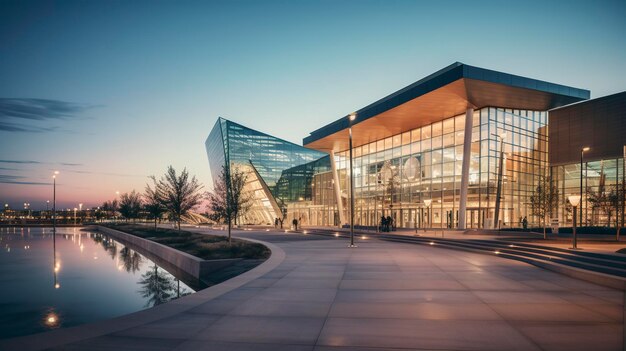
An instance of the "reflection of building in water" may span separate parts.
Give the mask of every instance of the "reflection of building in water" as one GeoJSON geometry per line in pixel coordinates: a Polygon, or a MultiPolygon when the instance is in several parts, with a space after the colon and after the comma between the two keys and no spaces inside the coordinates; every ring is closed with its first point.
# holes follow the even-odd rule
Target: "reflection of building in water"
{"type": "MultiPolygon", "coordinates": [[[[251,169],[252,179],[259,182],[254,189],[258,201],[267,205],[269,218],[277,212],[276,206],[286,207],[288,222],[297,217],[305,225],[332,225],[348,223],[350,207],[349,130],[351,126],[353,145],[353,171],[356,225],[376,226],[382,216],[391,216],[396,227],[492,228],[498,226],[520,226],[524,217],[534,226],[541,221],[532,215],[531,196],[543,178],[556,171],[555,177],[570,177],[575,183],[576,159],[556,168],[549,168],[548,128],[550,115],[560,116],[578,108],[584,121],[604,121],[589,114],[590,108],[578,107],[603,102],[598,99],[560,109],[554,109],[589,99],[590,91],[455,63],[355,112],[356,118],[351,122],[347,116],[311,132],[302,142],[306,148],[319,151],[313,159],[293,158],[294,154],[277,152],[245,136],[247,128],[236,125],[244,147],[237,146],[238,158],[230,158],[228,125],[233,123],[220,118],[205,142],[214,179],[222,166],[236,161],[251,169]],[[256,155],[264,155],[281,161],[268,173],[260,171],[256,155]]],[[[615,176],[622,156],[618,153],[608,158],[599,155],[588,164],[591,186],[599,190],[601,178],[607,185],[615,176]]],[[[616,110],[611,128],[624,134],[624,93],[612,100],[616,110]]],[[[579,135],[578,143],[585,139],[586,131],[597,130],[579,125],[573,135],[579,135]]],[[[574,157],[580,147],[568,139],[561,147],[573,150],[574,157]]],[[[611,153],[619,152],[625,141],[619,138],[611,153]]],[[[249,218],[252,223],[267,223],[267,218],[249,218]]],[[[564,218],[565,204],[560,201],[560,216],[564,218]]],[[[301,146],[292,146],[302,155],[301,146]]],[[[594,134],[599,141],[604,138],[601,134],[594,134]]],[[[263,134],[264,138],[276,139],[263,134]]]]}

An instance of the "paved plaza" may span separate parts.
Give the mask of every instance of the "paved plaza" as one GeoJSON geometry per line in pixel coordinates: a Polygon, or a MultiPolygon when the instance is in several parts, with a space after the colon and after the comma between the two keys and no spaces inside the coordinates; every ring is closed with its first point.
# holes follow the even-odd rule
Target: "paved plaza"
{"type": "Polygon", "coordinates": [[[436,247],[387,242],[371,239],[358,241],[358,248],[349,249],[345,239],[321,236],[271,232],[235,232],[239,236],[273,243],[275,253],[269,263],[274,268],[236,288],[222,294],[209,292],[220,290],[217,286],[171,303],[173,310],[187,303],[191,307],[170,313],[155,312],[163,315],[129,327],[118,327],[109,333],[103,325],[100,335],[56,347],[55,350],[274,350],[616,350],[622,350],[623,320],[623,292],[570,278],[523,263],[493,256],[442,249],[436,247]]]}

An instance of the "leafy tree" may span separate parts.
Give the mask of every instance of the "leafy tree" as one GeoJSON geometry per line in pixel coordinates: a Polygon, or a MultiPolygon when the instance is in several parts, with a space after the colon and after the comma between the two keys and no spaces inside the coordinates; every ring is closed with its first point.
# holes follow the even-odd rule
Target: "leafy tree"
{"type": "Polygon", "coordinates": [[[244,189],[247,178],[247,174],[237,168],[231,169],[230,173],[223,167],[218,179],[214,181],[214,186],[213,191],[208,193],[209,206],[211,214],[211,219],[217,222],[222,221],[228,223],[228,236],[229,244],[231,241],[231,233],[232,221],[238,217],[244,215],[250,208],[252,199],[250,194],[245,194],[244,189]]]}
{"type": "Polygon", "coordinates": [[[186,214],[194,207],[199,204],[202,197],[200,191],[202,187],[194,176],[190,177],[185,167],[179,176],[173,167],[169,166],[166,173],[157,181],[154,176],[151,177],[157,197],[169,215],[170,219],[176,222],[179,232],[181,228],[181,217],[186,214]]]}
{"type": "Polygon", "coordinates": [[[130,193],[125,193],[120,196],[119,211],[124,218],[128,219],[135,219],[139,217],[142,208],[142,204],[141,195],[134,190],[130,193]]]}
{"type": "Polygon", "coordinates": [[[530,198],[531,210],[533,215],[538,217],[542,222],[544,239],[547,239],[546,228],[546,219],[552,212],[554,208],[558,206],[559,192],[557,187],[550,176],[544,176],[540,178],[533,194],[530,198]]]}
{"type": "Polygon", "coordinates": [[[105,214],[106,218],[109,219],[112,217],[116,216],[116,212],[117,212],[119,208],[119,204],[117,200],[113,200],[109,201],[106,201],[102,204],[101,209],[105,214]]]}
{"type": "Polygon", "coordinates": [[[153,188],[148,184],[146,184],[145,193],[143,197],[145,201],[144,208],[147,213],[149,217],[154,219],[155,230],[157,227],[157,220],[158,222],[166,211],[166,209],[161,200],[157,191],[157,187],[153,188]]]}

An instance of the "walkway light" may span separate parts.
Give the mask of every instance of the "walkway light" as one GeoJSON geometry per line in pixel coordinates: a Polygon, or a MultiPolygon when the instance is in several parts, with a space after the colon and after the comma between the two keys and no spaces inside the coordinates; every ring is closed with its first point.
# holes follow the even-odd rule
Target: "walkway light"
{"type": "MultiPolygon", "coordinates": [[[[424,205],[428,212],[428,224],[431,225],[430,210],[429,208],[432,202],[432,199],[424,199],[423,201],[424,205]]],[[[424,232],[426,232],[426,226],[427,225],[423,224],[424,232]]]]}
{"type": "Polygon", "coordinates": [[[577,212],[576,214],[576,209],[579,204],[581,199],[581,195],[572,195],[568,197],[568,199],[573,208],[573,242],[572,249],[577,249],[577,243],[576,224],[577,226],[576,220],[577,212]]]}

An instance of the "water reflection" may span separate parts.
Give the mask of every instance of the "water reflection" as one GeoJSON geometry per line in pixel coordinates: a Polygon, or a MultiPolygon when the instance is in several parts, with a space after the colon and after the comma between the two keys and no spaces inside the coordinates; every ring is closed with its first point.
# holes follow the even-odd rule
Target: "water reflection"
{"type": "Polygon", "coordinates": [[[162,270],[160,271],[158,265],[153,265],[150,270],[142,274],[141,279],[138,283],[140,287],[139,293],[146,299],[146,307],[151,307],[191,293],[185,289],[181,292],[180,287],[180,282],[169,274],[165,274],[162,270]],[[176,280],[176,284],[173,283],[176,280]]]}
{"type": "Polygon", "coordinates": [[[0,228],[0,333],[0,338],[19,336],[56,328],[63,328],[130,313],[192,293],[192,289],[154,262],[127,246],[100,233],[86,232],[69,228],[58,228],[55,236],[50,229],[38,228],[0,228]]]}
{"type": "Polygon", "coordinates": [[[45,314],[43,318],[42,323],[45,327],[47,329],[55,329],[60,327],[61,326],[61,322],[59,314],[56,312],[54,308],[49,308],[47,312],[45,314]]]}

